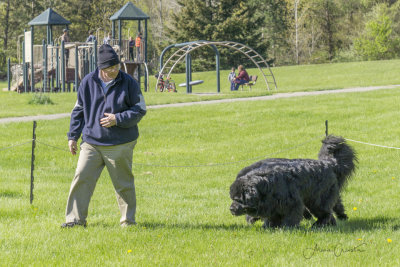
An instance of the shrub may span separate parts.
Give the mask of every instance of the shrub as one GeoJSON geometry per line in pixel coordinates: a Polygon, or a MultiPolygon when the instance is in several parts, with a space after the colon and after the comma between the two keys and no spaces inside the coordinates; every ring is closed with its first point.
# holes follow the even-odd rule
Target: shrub
{"type": "Polygon", "coordinates": [[[387,8],[384,6],[377,7],[377,13],[373,19],[366,24],[364,33],[360,37],[355,40],[355,49],[364,59],[371,60],[390,59],[396,57],[396,52],[399,47],[400,39],[393,32],[392,21],[388,14],[387,8]]]}
{"type": "Polygon", "coordinates": [[[28,102],[29,104],[44,105],[53,105],[54,103],[50,98],[50,97],[41,93],[39,94],[35,94],[31,97],[33,98],[28,102]]]}

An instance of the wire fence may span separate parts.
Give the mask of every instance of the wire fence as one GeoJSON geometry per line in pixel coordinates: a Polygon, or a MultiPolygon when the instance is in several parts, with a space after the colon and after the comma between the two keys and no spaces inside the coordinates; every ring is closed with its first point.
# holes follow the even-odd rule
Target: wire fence
{"type": "Polygon", "coordinates": [[[23,143],[13,145],[8,147],[0,148],[0,152],[4,150],[7,150],[17,147],[24,145],[28,143],[30,143],[33,141],[31,140],[28,141],[23,143]]]}
{"type": "Polygon", "coordinates": [[[396,147],[387,146],[375,144],[359,141],[347,138],[344,138],[348,141],[349,141],[362,144],[372,146],[384,148],[393,149],[400,150],[400,148],[396,147]]]}
{"type": "MultiPolygon", "coordinates": [[[[267,158],[272,157],[284,152],[290,151],[310,143],[318,139],[323,138],[323,136],[319,136],[308,140],[304,142],[288,148],[282,149],[273,153],[263,156],[255,157],[247,159],[235,161],[218,163],[214,163],[191,165],[165,165],[157,163],[138,163],[132,162],[133,165],[141,166],[167,168],[191,168],[210,167],[214,167],[232,165],[250,161],[254,161],[267,158]]],[[[69,150],[64,147],[60,147],[53,145],[48,144],[39,140],[37,140],[35,131],[36,127],[36,121],[34,121],[33,128],[33,134],[32,139],[26,141],[21,143],[16,144],[6,147],[0,148],[0,152],[13,149],[31,143],[32,145],[31,168],[31,175],[30,198],[30,202],[32,205],[34,197],[33,190],[34,189],[35,149],[36,145],[38,144],[65,152],[69,152],[69,150]]],[[[345,138],[346,141],[354,142],[366,145],[389,149],[393,149],[400,150],[400,148],[397,147],[381,145],[354,140],[349,138],[345,138]]],[[[328,135],[328,121],[325,122],[326,128],[325,134],[328,135]]]]}
{"type": "MultiPolygon", "coordinates": [[[[259,160],[274,156],[284,152],[290,151],[303,146],[316,140],[316,139],[320,139],[324,136],[319,136],[309,140],[291,147],[280,150],[270,154],[264,156],[260,156],[242,160],[228,162],[216,163],[212,163],[193,165],[168,165],[157,163],[137,163],[133,162],[133,165],[142,166],[152,167],[173,168],[190,168],[211,167],[224,166],[229,165],[233,165],[251,161],[259,160]]],[[[15,147],[30,143],[33,141],[39,144],[59,150],[66,152],[70,152],[69,150],[64,148],[48,144],[44,142],[40,141],[36,139],[34,140],[33,139],[26,142],[19,144],[14,145],[9,147],[1,148],[0,151],[14,148],[15,147]]]]}
{"type": "MultiPolygon", "coordinates": [[[[157,163],[141,163],[133,162],[133,165],[140,166],[152,167],[169,168],[191,168],[210,167],[214,167],[231,165],[240,164],[246,162],[259,160],[275,156],[281,154],[281,153],[290,151],[306,145],[316,140],[325,137],[321,135],[296,145],[283,149],[274,152],[266,155],[262,156],[255,157],[242,160],[225,162],[217,163],[210,163],[191,165],[168,165],[157,163]]],[[[400,150],[399,147],[381,145],[365,142],[360,141],[348,138],[344,139],[348,141],[365,145],[383,148],[390,149],[400,150]]],[[[55,149],[70,153],[69,149],[64,148],[53,145],[40,141],[36,139],[36,143],[55,149]]],[[[22,146],[32,142],[34,140],[32,139],[22,143],[17,144],[7,147],[0,148],[0,152],[22,146]]]]}

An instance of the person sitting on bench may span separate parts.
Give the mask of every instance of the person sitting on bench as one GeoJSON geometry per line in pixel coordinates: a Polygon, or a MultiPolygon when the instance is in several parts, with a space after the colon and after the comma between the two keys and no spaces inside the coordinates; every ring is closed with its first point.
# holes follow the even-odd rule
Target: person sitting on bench
{"type": "Polygon", "coordinates": [[[238,68],[239,75],[234,79],[235,86],[235,90],[238,90],[239,86],[243,84],[248,83],[250,79],[248,74],[243,66],[244,65],[239,65],[238,68]]]}

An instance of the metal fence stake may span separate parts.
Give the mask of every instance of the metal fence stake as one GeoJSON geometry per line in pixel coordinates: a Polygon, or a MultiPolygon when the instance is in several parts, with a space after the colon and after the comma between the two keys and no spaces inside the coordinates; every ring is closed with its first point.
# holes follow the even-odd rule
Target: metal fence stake
{"type": "Polygon", "coordinates": [[[37,124],[36,121],[33,121],[33,131],[32,146],[31,163],[31,177],[30,194],[30,204],[32,204],[33,200],[34,179],[34,165],[35,157],[34,152],[36,144],[36,134],[35,132],[37,124]]]}

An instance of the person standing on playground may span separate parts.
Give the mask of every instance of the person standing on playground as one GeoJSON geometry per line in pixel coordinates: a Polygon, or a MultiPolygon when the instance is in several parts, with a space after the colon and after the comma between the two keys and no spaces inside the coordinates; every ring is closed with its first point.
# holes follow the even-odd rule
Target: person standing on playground
{"type": "Polygon", "coordinates": [[[75,176],[72,182],[68,198],[66,210],[66,222],[60,226],[66,228],[80,225],[86,227],[89,203],[99,177],[104,167],[106,167],[114,186],[121,215],[120,226],[127,226],[136,224],[135,218],[136,208],[136,199],[134,177],[132,173],[132,156],[139,134],[137,125],[146,113],[146,106],[138,83],[129,75],[119,70],[120,62],[117,54],[110,45],[104,44],[98,50],[98,68],[84,77],[79,87],[77,101],[71,114],[70,129],[67,135],[69,148],[73,156],[77,153],[77,142],[82,133],[82,141],[75,176]]]}
{"type": "Polygon", "coordinates": [[[110,44],[111,38],[111,32],[108,32],[108,34],[103,40],[103,44],[107,44],[112,45],[110,44]]]}
{"type": "Polygon", "coordinates": [[[96,38],[93,34],[94,33],[93,30],[90,30],[89,33],[89,35],[86,40],[86,43],[91,42],[95,42],[96,38]]]}
{"type": "MultiPolygon", "coordinates": [[[[63,33],[60,38],[61,41],[64,41],[64,44],[70,42],[70,38],[68,32],[70,31],[67,29],[63,29],[63,33]]],[[[68,66],[69,56],[69,49],[65,48],[64,49],[64,53],[66,62],[66,66],[68,66]]]]}
{"type": "Polygon", "coordinates": [[[231,72],[229,74],[228,79],[230,83],[230,89],[231,91],[235,90],[235,86],[234,79],[236,78],[235,67],[232,67],[231,72]]]}
{"type": "Polygon", "coordinates": [[[139,32],[135,40],[136,52],[136,57],[138,62],[142,61],[139,59],[141,59],[140,54],[141,42],[142,38],[142,34],[143,33],[139,32]]]}
{"type": "Polygon", "coordinates": [[[238,72],[239,72],[238,76],[234,79],[235,86],[235,90],[238,90],[239,86],[243,84],[248,83],[250,79],[248,74],[243,66],[244,65],[239,65],[238,68],[238,72]]]}
{"type": "Polygon", "coordinates": [[[134,56],[133,52],[134,53],[135,42],[132,37],[129,37],[129,60],[133,60],[132,61],[134,60],[134,56]]]}

